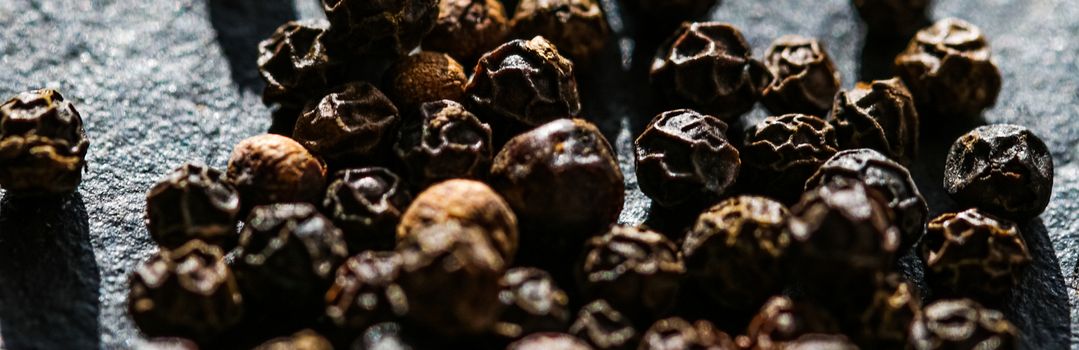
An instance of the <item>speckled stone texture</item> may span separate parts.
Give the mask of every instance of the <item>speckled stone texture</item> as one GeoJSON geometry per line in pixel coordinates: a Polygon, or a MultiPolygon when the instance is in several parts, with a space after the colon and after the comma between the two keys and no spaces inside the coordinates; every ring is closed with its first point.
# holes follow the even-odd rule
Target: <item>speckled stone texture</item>
{"type": "MultiPolygon", "coordinates": [[[[125,312],[128,273],[155,249],[143,223],[145,192],[168,171],[191,159],[223,169],[233,146],[242,139],[268,130],[270,110],[259,101],[262,84],[256,73],[256,44],[288,19],[322,17],[317,0],[0,0],[0,100],[26,89],[58,88],[82,113],[91,142],[88,171],[78,194],[52,199],[22,200],[0,195],[0,348],[132,348],[145,344],[125,312]]],[[[931,14],[934,19],[955,16],[968,20],[985,30],[1005,80],[997,106],[986,112],[987,122],[1026,125],[1047,142],[1057,163],[1054,195],[1047,211],[1037,219],[1021,225],[1035,261],[1003,310],[1022,330],[1025,349],[1075,348],[1079,337],[1079,288],[1075,278],[1079,247],[1079,99],[1079,10],[1070,0],[939,0],[931,14]]],[[[648,221],[656,227],[680,227],[689,222],[666,219],[637,188],[633,168],[632,140],[658,111],[658,102],[647,83],[647,68],[658,42],[634,42],[634,31],[644,26],[633,18],[621,18],[617,0],[602,0],[614,35],[594,70],[578,72],[585,116],[597,122],[617,149],[628,186],[626,208],[619,221],[630,225],[648,221]]],[[[906,43],[864,45],[864,28],[847,0],[730,0],[713,10],[712,17],[739,26],[759,58],[772,40],[784,33],[820,37],[842,73],[845,90],[856,81],[887,77],[892,55],[906,43]]],[[[941,188],[945,152],[957,135],[925,134],[922,155],[911,169],[930,205],[931,215],[958,209],[941,188]]],[[[920,277],[919,261],[908,256],[903,262],[909,276],[920,277]]],[[[759,121],[766,115],[760,105],[735,129],[759,121]]]]}

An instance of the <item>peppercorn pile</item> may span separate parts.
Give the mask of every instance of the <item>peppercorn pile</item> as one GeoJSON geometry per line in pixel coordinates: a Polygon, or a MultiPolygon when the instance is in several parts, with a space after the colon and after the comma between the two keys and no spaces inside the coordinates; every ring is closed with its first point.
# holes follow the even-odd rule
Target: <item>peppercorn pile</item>
{"type": "MultiPolygon", "coordinates": [[[[196,163],[184,164],[147,194],[146,224],[161,249],[132,274],[129,307],[133,321],[149,337],[184,338],[205,348],[419,349],[457,347],[489,349],[759,349],[820,348],[953,349],[1014,347],[1020,334],[997,310],[1033,258],[1017,225],[1045,211],[1053,185],[1053,161],[1045,144],[1025,127],[1010,125],[967,126],[996,101],[1002,85],[986,39],[973,24],[948,18],[914,33],[908,48],[895,59],[896,78],[860,83],[847,92],[822,40],[792,35],[779,37],[759,60],[738,28],[725,23],[684,21],[657,49],[648,77],[664,103],[634,141],[636,178],[659,212],[692,213],[684,227],[618,224],[625,197],[625,175],[607,138],[583,111],[576,75],[608,44],[609,28],[598,0],[524,0],[509,19],[500,0],[321,0],[328,22],[288,22],[260,45],[259,70],[266,83],[263,100],[277,108],[275,125],[292,125],[282,134],[257,135],[237,144],[224,172],[196,163]],[[924,127],[962,130],[947,156],[943,187],[965,210],[933,217],[907,167],[918,159],[920,132],[924,127]],[[929,291],[921,290],[898,271],[899,259],[910,252],[921,258],[929,291]],[[759,101],[774,115],[744,131],[735,125],[759,101]]],[[[916,12],[885,19],[872,1],[853,1],[874,30],[907,31],[925,5],[890,9],[916,12]]],[[[692,21],[684,9],[712,6],[715,1],[628,2],[632,8],[664,7],[663,15],[692,21]]]]}

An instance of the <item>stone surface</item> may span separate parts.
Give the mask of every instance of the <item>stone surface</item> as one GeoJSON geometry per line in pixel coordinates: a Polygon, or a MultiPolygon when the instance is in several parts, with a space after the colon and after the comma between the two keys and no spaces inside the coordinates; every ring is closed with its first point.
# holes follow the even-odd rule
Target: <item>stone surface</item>
{"type": "MultiPolygon", "coordinates": [[[[132,348],[145,344],[125,312],[128,273],[155,250],[143,223],[145,191],[168,171],[190,159],[223,168],[234,143],[269,129],[270,110],[259,101],[262,85],[255,70],[256,44],[288,19],[322,17],[316,0],[181,0],[159,1],[111,0],[0,0],[0,100],[26,89],[57,88],[74,103],[84,117],[91,142],[88,171],[78,194],[51,199],[23,200],[0,196],[0,348],[132,348]]],[[[939,0],[931,15],[934,19],[956,15],[980,26],[988,36],[1005,81],[998,105],[985,113],[987,122],[1020,124],[1030,128],[1048,143],[1057,166],[1053,198],[1046,213],[1022,226],[1034,259],[1033,266],[1004,309],[1022,331],[1025,349],[1066,349],[1079,340],[1079,286],[1075,278],[1079,247],[1079,78],[1079,40],[1079,9],[1066,0],[1004,0],[982,1],[939,0]]],[[[647,82],[647,67],[658,42],[634,42],[635,18],[621,18],[617,0],[602,0],[615,36],[593,70],[580,72],[584,116],[596,121],[617,148],[627,183],[627,204],[620,221],[631,224],[645,222],[675,228],[689,223],[661,219],[635,184],[632,140],[658,110],[647,82]]],[[[773,39],[786,33],[820,37],[843,74],[843,88],[851,88],[856,81],[886,76],[892,52],[904,45],[864,45],[864,28],[847,0],[771,0],[767,1],[731,0],[714,9],[711,17],[740,26],[759,58],[773,39]]],[[[946,150],[957,135],[926,134],[921,158],[911,168],[933,214],[958,209],[940,187],[946,150]]],[[[920,277],[918,260],[903,258],[909,276],[920,277]]],[[[748,126],[766,116],[759,106],[743,119],[748,126]]]]}

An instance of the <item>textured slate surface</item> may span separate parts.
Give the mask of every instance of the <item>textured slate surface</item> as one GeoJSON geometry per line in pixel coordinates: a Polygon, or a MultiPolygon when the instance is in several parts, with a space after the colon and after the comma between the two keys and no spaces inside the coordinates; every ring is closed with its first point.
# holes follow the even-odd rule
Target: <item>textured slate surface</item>
{"type": "MultiPolygon", "coordinates": [[[[144,344],[124,311],[127,277],[134,265],[154,251],[142,222],[145,191],[161,176],[186,160],[198,160],[223,168],[233,144],[269,128],[269,110],[259,102],[261,84],[255,71],[255,44],[287,19],[321,17],[316,0],[180,0],[158,1],[111,0],[0,0],[0,96],[9,96],[21,90],[44,87],[59,88],[81,110],[93,141],[88,159],[91,167],[78,194],[55,199],[28,201],[3,197],[0,209],[0,348],[129,348],[144,344]]],[[[1079,10],[1068,0],[938,1],[932,17],[960,16],[982,27],[990,38],[996,59],[1004,74],[1004,88],[997,107],[985,114],[989,122],[1022,124],[1031,128],[1049,144],[1056,162],[1056,182],[1052,204],[1041,218],[1022,224],[1036,261],[1005,311],[1024,331],[1024,343],[1028,349],[1074,348],[1078,338],[1075,277],[1079,232],[1079,70],[1079,10]]],[[[620,152],[630,189],[622,222],[639,223],[649,219],[650,203],[635,189],[629,144],[654,109],[643,73],[654,44],[634,42],[632,32],[643,24],[621,19],[615,0],[603,0],[617,35],[598,67],[581,76],[588,118],[596,119],[620,152]]],[[[823,38],[841,70],[847,88],[857,79],[880,75],[889,60],[886,47],[863,47],[864,30],[845,0],[727,0],[711,17],[740,26],[759,56],[774,37],[791,32],[823,38]]],[[[924,140],[924,155],[913,170],[935,213],[957,209],[939,187],[944,154],[953,137],[937,135],[924,140]]],[[[765,116],[759,108],[745,118],[749,123],[765,116]]]]}

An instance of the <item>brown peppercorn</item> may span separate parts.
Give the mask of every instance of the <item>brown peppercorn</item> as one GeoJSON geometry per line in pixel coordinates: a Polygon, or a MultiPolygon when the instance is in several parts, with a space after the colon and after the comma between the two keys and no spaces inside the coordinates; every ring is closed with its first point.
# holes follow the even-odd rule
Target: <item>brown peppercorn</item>
{"type": "Polygon", "coordinates": [[[253,206],[286,202],[315,202],[321,195],[324,188],[326,168],[323,163],[295,141],[286,137],[270,134],[264,134],[243,140],[235,147],[228,164],[228,176],[239,192],[242,206],[241,214],[248,212],[253,206]]]}
{"type": "Polygon", "coordinates": [[[903,165],[908,165],[917,157],[919,145],[919,116],[909,91],[900,79],[894,78],[887,80],[880,80],[869,83],[858,83],[851,91],[841,91],[836,95],[829,121],[835,128],[838,136],[839,145],[844,149],[869,148],[879,151],[903,165]]]}
{"type": "Polygon", "coordinates": [[[238,238],[236,227],[240,205],[240,195],[222,172],[199,163],[187,163],[176,169],[152,188],[147,195],[146,214],[146,225],[154,241],[164,247],[175,248],[193,239],[198,239],[228,250],[234,247],[238,238]]]}
{"type": "Polygon", "coordinates": [[[467,98],[476,112],[486,117],[503,118],[511,122],[520,123],[526,126],[536,126],[558,118],[573,117],[579,115],[581,106],[572,62],[560,55],[556,47],[544,37],[536,37],[530,40],[515,40],[505,44],[486,54],[480,59],[466,88],[467,98]]]}
{"type": "Polygon", "coordinates": [[[557,333],[534,333],[508,346],[506,350],[590,350],[593,348],[580,339],[567,334],[557,333]]]}
{"type": "Polygon", "coordinates": [[[349,332],[360,332],[377,323],[403,317],[408,311],[408,300],[397,280],[402,268],[402,257],[394,252],[384,252],[366,251],[345,261],[336,271],[336,278],[325,295],[325,314],[337,329],[349,332]]]}
{"type": "Polygon", "coordinates": [[[253,348],[253,350],[333,350],[334,348],[331,342],[321,335],[309,329],[306,329],[286,337],[280,337],[272,339],[253,348]]]}
{"type": "Polygon", "coordinates": [[[921,255],[926,264],[926,279],[936,294],[947,296],[964,296],[986,301],[996,301],[1019,282],[1022,271],[1030,264],[1032,259],[1025,242],[1014,222],[996,218],[977,209],[970,209],[962,212],[944,214],[929,222],[927,232],[922,242],[921,255]]]}
{"type": "Polygon", "coordinates": [[[405,185],[399,177],[388,169],[379,167],[370,167],[344,170],[337,173],[334,180],[328,187],[325,199],[322,203],[324,210],[337,227],[341,229],[351,254],[356,254],[366,250],[389,250],[394,247],[397,226],[403,213],[411,201],[411,197],[405,185]]]}
{"type": "Polygon", "coordinates": [[[930,115],[931,126],[954,127],[976,117],[985,109],[994,105],[1001,89],[1002,80],[1000,71],[992,60],[989,45],[978,27],[959,19],[949,18],[937,22],[932,26],[918,32],[905,51],[896,58],[895,63],[897,75],[902,78],[910,90],[922,115],[930,115]]]}
{"type": "Polygon", "coordinates": [[[510,263],[516,254],[518,243],[517,218],[505,200],[484,183],[470,180],[454,179],[433,185],[418,195],[403,215],[397,230],[397,237],[400,242],[408,239],[412,235],[428,227],[455,221],[462,226],[475,227],[498,251],[502,260],[510,263]]]}
{"type": "Polygon", "coordinates": [[[699,320],[692,324],[681,318],[674,317],[660,320],[653,324],[643,336],[637,350],[689,350],[693,349],[714,350],[734,350],[738,348],[732,339],[727,333],[716,329],[709,321],[699,320]]]}
{"type": "Polygon", "coordinates": [[[261,77],[266,83],[263,93],[263,101],[268,104],[278,103],[287,107],[302,108],[308,101],[320,98],[326,89],[330,87],[336,77],[339,64],[330,55],[324,41],[324,36],[329,24],[324,21],[309,20],[307,21],[290,21],[279,27],[272,36],[259,44],[258,68],[261,77]]]}
{"type": "Polygon", "coordinates": [[[905,349],[910,336],[911,326],[915,319],[920,316],[922,309],[921,300],[914,285],[904,280],[900,275],[894,273],[879,274],[875,282],[876,287],[873,294],[861,301],[862,296],[852,296],[851,303],[846,304],[847,308],[843,311],[845,319],[843,321],[846,332],[851,335],[861,347],[869,349],[905,349]]]}
{"type": "Polygon", "coordinates": [[[506,272],[500,281],[500,287],[499,300],[505,307],[493,331],[499,336],[509,339],[518,339],[526,335],[534,333],[559,331],[565,329],[569,321],[570,314],[568,295],[557,286],[551,276],[545,271],[533,268],[515,268],[506,272]]]}
{"type": "Polygon", "coordinates": [[[838,333],[839,326],[836,320],[828,313],[816,305],[808,302],[796,302],[784,296],[776,296],[768,300],[749,324],[747,331],[747,337],[750,344],[747,348],[760,349],[782,349],[784,343],[796,341],[801,337],[810,334],[824,333],[825,334],[838,333]]]}
{"type": "Polygon", "coordinates": [[[568,332],[586,341],[594,347],[601,350],[632,349],[639,336],[631,321],[623,316],[620,312],[611,307],[607,302],[601,299],[592,302],[581,308],[576,319],[570,327],[568,332]]]}
{"type": "Polygon", "coordinates": [[[500,0],[443,0],[439,2],[440,10],[436,25],[424,40],[422,45],[425,50],[445,52],[467,66],[471,66],[481,55],[504,43],[510,28],[504,7],[500,0]]]}
{"type": "Polygon", "coordinates": [[[728,123],[750,110],[760,97],[763,90],[773,78],[762,63],[753,59],[751,49],[739,30],[728,24],[712,22],[688,22],[683,24],[667,42],[662,45],[651,66],[651,84],[664,93],[671,107],[690,108],[719,117],[728,123]]]}
{"type": "Polygon", "coordinates": [[[635,141],[636,172],[641,191],[661,205],[674,206],[693,200],[708,202],[725,194],[736,181],[741,168],[739,152],[726,138],[727,124],[715,117],[698,113],[692,110],[683,109],[661,113],[650,122],[645,130],[635,141]]]}
{"type": "Polygon", "coordinates": [[[999,311],[988,309],[970,299],[941,300],[924,308],[923,316],[918,318],[913,327],[910,348],[918,350],[1001,349],[1013,349],[1018,347],[1019,332],[999,311]]]}
{"type": "Polygon", "coordinates": [[[1025,127],[1013,125],[991,125],[980,127],[961,137],[952,145],[945,165],[944,188],[957,202],[969,206],[977,207],[990,213],[1014,220],[1023,221],[1036,217],[1043,212],[1048,205],[1052,192],[1054,172],[1053,158],[1044,142],[1025,127]]]}
{"type": "Polygon", "coordinates": [[[762,102],[773,114],[803,113],[813,115],[825,115],[832,104],[834,98],[840,87],[840,73],[821,43],[816,39],[795,35],[786,35],[776,39],[765,54],[764,63],[774,77],[762,93],[762,102]]]}
{"type": "Polygon", "coordinates": [[[443,53],[427,51],[422,51],[397,62],[387,74],[386,91],[393,101],[405,111],[410,112],[419,107],[422,103],[441,100],[463,101],[464,91],[468,78],[463,67],[458,62],[448,55],[443,53]]]}
{"type": "Polygon", "coordinates": [[[839,334],[828,334],[813,333],[800,336],[796,339],[778,344],[774,349],[791,350],[856,350],[860,348],[854,344],[850,342],[846,336],[839,334]]]}
{"type": "Polygon", "coordinates": [[[20,93],[0,106],[0,186],[10,194],[23,195],[42,195],[68,193],[76,190],[82,179],[82,174],[86,165],[85,157],[89,144],[84,131],[82,118],[71,102],[65,100],[59,92],[51,89],[44,89],[20,93]]]}
{"type": "Polygon", "coordinates": [[[717,0],[622,0],[622,4],[638,17],[648,20],[649,27],[640,34],[649,35],[660,33],[665,34],[685,21],[698,19],[702,17],[706,17],[710,9],[721,2],[717,0]]]}
{"type": "Polygon", "coordinates": [[[323,158],[336,167],[359,162],[367,163],[384,161],[383,156],[390,148],[401,120],[398,110],[393,103],[374,86],[365,82],[356,82],[337,87],[318,102],[307,107],[296,123],[291,136],[314,154],[323,158]]]}
{"type": "Polygon", "coordinates": [[[322,7],[331,25],[329,33],[335,44],[352,56],[365,57],[369,60],[373,58],[394,58],[404,56],[414,49],[433,27],[438,17],[438,0],[384,0],[380,1],[360,0],[322,0],[322,7]]]}
{"type": "Polygon", "coordinates": [[[747,132],[741,152],[744,172],[741,176],[745,185],[759,193],[771,196],[788,203],[796,201],[803,191],[806,180],[828,159],[834,155],[838,149],[835,131],[824,119],[813,116],[798,114],[769,117],[747,132]]]}
{"type": "Polygon", "coordinates": [[[586,245],[579,280],[579,284],[585,297],[591,299],[604,299],[638,323],[665,315],[673,305],[679,288],[679,282],[685,272],[683,262],[674,243],[661,234],[656,232],[634,227],[616,225],[605,235],[592,238],[586,245]]]}
{"type": "Polygon", "coordinates": [[[928,20],[928,10],[932,0],[852,0],[854,7],[867,26],[870,37],[881,37],[885,39],[893,39],[906,40],[925,25],[928,20]]]}
{"type": "Polygon", "coordinates": [[[524,38],[542,36],[554,43],[560,51],[576,62],[585,65],[602,51],[606,43],[610,31],[604,13],[597,0],[522,0],[518,4],[511,23],[514,35],[524,38]]]}
{"type": "Polygon", "coordinates": [[[133,272],[130,282],[130,293],[128,299],[128,308],[134,322],[145,335],[153,337],[185,337],[202,344],[212,342],[238,324],[243,316],[245,305],[236,281],[230,268],[223,262],[220,248],[194,240],[176,249],[163,248],[133,272]]]}
{"type": "Polygon", "coordinates": [[[409,171],[410,178],[413,184],[420,187],[452,178],[485,178],[489,172],[494,147],[491,128],[457,102],[445,100],[422,103],[417,117],[408,119],[402,129],[395,147],[398,156],[409,171]]]}

